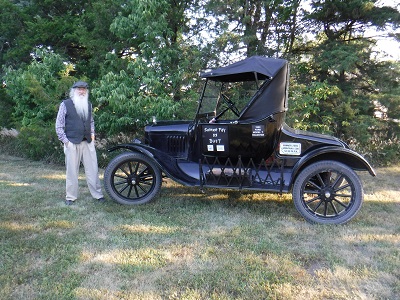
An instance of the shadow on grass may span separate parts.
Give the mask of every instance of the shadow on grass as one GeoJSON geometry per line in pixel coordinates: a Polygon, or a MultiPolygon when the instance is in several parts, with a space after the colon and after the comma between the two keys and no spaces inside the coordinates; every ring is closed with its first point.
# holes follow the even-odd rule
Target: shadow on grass
{"type": "Polygon", "coordinates": [[[182,210],[195,211],[199,212],[201,211],[224,210],[225,213],[229,211],[237,213],[241,211],[246,211],[260,215],[266,215],[282,213],[297,217],[297,213],[295,209],[290,195],[282,195],[270,193],[264,193],[249,191],[241,191],[229,189],[218,189],[212,188],[201,191],[199,187],[188,187],[169,182],[162,186],[160,194],[150,203],[138,206],[131,206],[145,209],[145,207],[150,205],[152,208],[157,210],[158,214],[169,214],[179,209],[184,214],[182,210]]]}
{"type": "MultiPolygon", "coordinates": [[[[199,187],[188,187],[179,185],[169,181],[162,187],[159,195],[150,203],[137,206],[127,206],[119,205],[118,211],[122,212],[133,207],[142,211],[154,211],[155,215],[159,217],[164,215],[169,216],[175,216],[180,214],[207,213],[214,211],[224,214],[229,213],[235,214],[248,213],[255,216],[275,219],[285,219],[290,218],[306,222],[297,211],[295,207],[290,193],[281,195],[277,193],[246,191],[241,191],[229,189],[217,189],[213,188],[205,189],[203,193],[199,187]]],[[[388,201],[388,199],[384,202],[378,200],[368,199],[364,201],[359,213],[350,223],[356,222],[367,223],[371,225],[377,224],[377,218],[384,218],[391,212],[400,211],[398,200],[388,201]]]]}

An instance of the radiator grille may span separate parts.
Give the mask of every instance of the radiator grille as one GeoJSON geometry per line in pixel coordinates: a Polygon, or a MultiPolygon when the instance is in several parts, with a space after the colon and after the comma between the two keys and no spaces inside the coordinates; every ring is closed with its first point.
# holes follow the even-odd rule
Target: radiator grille
{"type": "Polygon", "coordinates": [[[182,156],[186,154],[186,136],[178,135],[167,136],[167,143],[168,151],[171,155],[176,156],[182,156]]]}

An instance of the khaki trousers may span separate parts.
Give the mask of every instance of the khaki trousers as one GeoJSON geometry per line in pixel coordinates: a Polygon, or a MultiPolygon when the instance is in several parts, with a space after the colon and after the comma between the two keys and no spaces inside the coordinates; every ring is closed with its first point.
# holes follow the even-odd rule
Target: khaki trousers
{"type": "Polygon", "coordinates": [[[80,163],[82,162],[84,167],[88,188],[93,198],[98,199],[102,197],[101,185],[98,173],[98,165],[96,152],[94,142],[88,143],[87,141],[83,141],[79,144],[74,144],[69,142],[67,146],[64,145],[65,160],[66,168],[66,200],[75,201],[78,197],[78,182],[80,163]]]}

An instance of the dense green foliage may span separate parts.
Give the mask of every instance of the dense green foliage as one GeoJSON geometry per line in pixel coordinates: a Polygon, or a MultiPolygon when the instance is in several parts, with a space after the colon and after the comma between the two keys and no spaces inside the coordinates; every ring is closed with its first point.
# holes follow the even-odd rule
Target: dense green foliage
{"type": "MultiPolygon", "coordinates": [[[[378,34],[400,39],[395,33],[400,24],[400,12],[395,8],[378,6],[375,0],[314,0],[310,1],[290,0],[231,0],[227,1],[169,0],[130,0],[104,1],[96,0],[85,3],[77,1],[21,1],[1,0],[0,62],[3,67],[0,71],[3,85],[0,91],[0,127],[16,128],[22,132],[34,132],[39,128],[54,132],[54,121],[58,106],[75,80],[82,79],[90,83],[98,135],[110,137],[122,132],[131,135],[141,132],[144,124],[154,116],[160,119],[190,119],[196,105],[200,83],[197,75],[200,70],[223,65],[253,54],[287,58],[291,64],[290,110],[286,121],[293,127],[333,134],[345,140],[376,163],[387,163],[399,158],[400,71],[399,62],[379,59],[383,56],[374,47],[376,41],[368,36],[372,29],[378,34]]],[[[22,148],[40,149],[47,139],[44,134],[42,139],[25,144],[21,141],[22,148]]],[[[43,150],[43,154],[32,150],[37,158],[53,156],[43,150]]]]}

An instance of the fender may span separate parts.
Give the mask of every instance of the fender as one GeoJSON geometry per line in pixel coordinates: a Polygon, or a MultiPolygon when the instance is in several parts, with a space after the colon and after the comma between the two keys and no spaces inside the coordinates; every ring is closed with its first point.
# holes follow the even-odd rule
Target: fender
{"type": "Polygon", "coordinates": [[[109,148],[107,151],[112,152],[119,149],[124,149],[129,150],[135,152],[139,152],[154,159],[154,154],[153,156],[152,150],[156,150],[155,149],[150,147],[143,144],[137,143],[127,143],[125,144],[120,144],[109,148]]]}
{"type": "Polygon", "coordinates": [[[110,148],[107,150],[110,152],[120,149],[124,149],[135,152],[139,152],[145,155],[154,161],[160,169],[163,172],[170,178],[179,183],[186,186],[190,186],[199,185],[199,181],[189,176],[180,169],[177,163],[177,159],[165,153],[147,145],[142,144],[138,143],[128,143],[126,144],[120,144],[110,148]]]}
{"type": "Polygon", "coordinates": [[[290,182],[289,187],[292,187],[293,183],[300,171],[309,165],[318,161],[325,160],[330,160],[337,161],[344,164],[357,171],[368,171],[372,176],[376,176],[376,173],[370,164],[366,160],[366,159],[356,152],[352,150],[347,148],[343,148],[332,146],[327,146],[320,148],[316,149],[308,153],[304,156],[297,162],[293,168],[290,182]]]}

